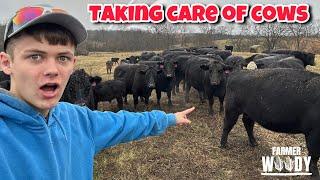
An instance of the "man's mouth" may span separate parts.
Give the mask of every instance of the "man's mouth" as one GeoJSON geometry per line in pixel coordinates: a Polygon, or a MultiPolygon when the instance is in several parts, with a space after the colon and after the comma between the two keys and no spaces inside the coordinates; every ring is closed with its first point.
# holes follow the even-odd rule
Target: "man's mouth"
{"type": "Polygon", "coordinates": [[[42,96],[44,96],[46,98],[52,98],[56,96],[58,92],[57,89],[59,88],[59,84],[55,83],[49,83],[42,85],[40,88],[42,96]]]}

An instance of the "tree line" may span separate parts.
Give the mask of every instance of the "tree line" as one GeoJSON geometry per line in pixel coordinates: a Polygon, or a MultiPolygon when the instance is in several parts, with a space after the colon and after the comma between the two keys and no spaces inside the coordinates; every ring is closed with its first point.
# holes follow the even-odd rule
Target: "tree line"
{"type": "MultiPolygon", "coordinates": [[[[281,48],[293,49],[310,51],[316,53],[320,53],[320,22],[313,19],[312,23],[300,24],[271,23],[255,24],[248,22],[240,25],[234,24],[223,25],[211,24],[173,24],[169,23],[151,24],[145,24],[143,29],[130,29],[130,24],[123,24],[117,25],[117,30],[108,30],[104,29],[94,30],[88,30],[88,39],[77,48],[77,54],[85,55],[89,52],[101,52],[105,51],[109,52],[134,51],[149,51],[169,49],[183,47],[206,46],[218,46],[217,42],[222,39],[224,44],[233,45],[235,51],[249,51],[249,47],[253,45],[261,45],[265,50],[269,50],[281,48]]],[[[0,25],[0,35],[3,37],[5,25],[0,25]]],[[[3,38],[0,41],[1,46],[0,49],[3,50],[3,38]]]]}

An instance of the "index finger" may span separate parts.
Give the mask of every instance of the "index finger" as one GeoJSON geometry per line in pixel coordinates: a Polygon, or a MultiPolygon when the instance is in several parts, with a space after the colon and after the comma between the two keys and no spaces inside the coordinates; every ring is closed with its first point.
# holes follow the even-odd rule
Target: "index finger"
{"type": "Polygon", "coordinates": [[[183,111],[182,112],[182,113],[187,114],[188,114],[195,110],[195,107],[193,107],[188,109],[187,109],[183,111]]]}

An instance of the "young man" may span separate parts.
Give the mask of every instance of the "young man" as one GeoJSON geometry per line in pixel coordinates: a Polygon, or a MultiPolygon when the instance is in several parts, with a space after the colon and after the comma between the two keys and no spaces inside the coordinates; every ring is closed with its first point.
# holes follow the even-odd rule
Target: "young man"
{"type": "Polygon", "coordinates": [[[157,111],[138,113],[123,111],[117,113],[92,111],[87,108],[67,103],[58,102],[61,97],[68,80],[73,70],[76,60],[74,53],[76,45],[85,40],[87,36],[86,30],[79,21],[60,9],[42,6],[21,8],[7,24],[4,39],[4,51],[0,55],[0,61],[1,69],[11,77],[11,87],[9,92],[1,88],[0,98],[0,179],[92,179],[94,155],[103,149],[117,144],[164,133],[165,129],[170,126],[190,123],[186,115],[194,110],[194,108],[172,114],[167,114],[161,111],[157,111]]]}

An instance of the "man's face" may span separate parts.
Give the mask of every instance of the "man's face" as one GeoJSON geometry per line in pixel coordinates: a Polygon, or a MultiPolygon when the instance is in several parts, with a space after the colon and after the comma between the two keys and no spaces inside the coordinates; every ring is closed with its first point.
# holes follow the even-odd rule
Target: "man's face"
{"type": "Polygon", "coordinates": [[[41,113],[46,117],[49,111],[49,110],[57,104],[61,97],[70,76],[73,70],[76,60],[74,56],[74,46],[70,44],[66,45],[49,45],[47,41],[43,38],[41,43],[30,36],[23,36],[17,40],[13,51],[14,59],[10,59],[9,55],[7,57],[9,61],[9,67],[3,67],[3,61],[4,55],[1,55],[2,67],[5,72],[11,74],[11,87],[10,91],[15,95],[37,109],[41,113]]]}

